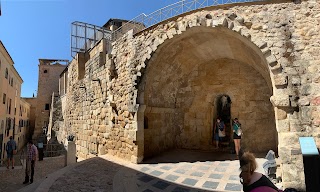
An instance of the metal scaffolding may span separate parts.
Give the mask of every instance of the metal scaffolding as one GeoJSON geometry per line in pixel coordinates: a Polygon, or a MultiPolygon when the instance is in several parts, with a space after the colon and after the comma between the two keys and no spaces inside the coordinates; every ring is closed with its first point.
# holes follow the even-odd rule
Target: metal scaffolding
{"type": "Polygon", "coordinates": [[[82,53],[87,52],[87,51],[95,46],[97,42],[104,38],[109,42],[111,42],[111,31],[106,29],[102,27],[77,21],[71,24],[71,57],[75,57],[76,54],[80,52],[82,53]]]}

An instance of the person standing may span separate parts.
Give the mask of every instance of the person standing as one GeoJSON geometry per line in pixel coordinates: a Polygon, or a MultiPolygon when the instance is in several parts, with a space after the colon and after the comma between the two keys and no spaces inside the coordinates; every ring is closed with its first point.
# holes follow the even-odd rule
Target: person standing
{"type": "Polygon", "coordinates": [[[37,156],[37,147],[33,144],[32,140],[29,140],[27,146],[27,151],[26,164],[25,179],[26,180],[22,183],[25,184],[29,183],[29,177],[30,179],[30,183],[33,183],[34,170],[36,158],[37,156]]]}
{"type": "Polygon", "coordinates": [[[223,121],[218,117],[215,124],[214,129],[214,138],[216,146],[216,149],[220,148],[219,147],[219,141],[222,140],[222,139],[225,135],[224,136],[225,132],[224,133],[225,129],[225,125],[223,121]]]}
{"type": "Polygon", "coordinates": [[[242,131],[240,122],[239,122],[238,118],[235,118],[233,122],[233,138],[235,146],[235,149],[237,157],[239,157],[239,153],[241,146],[240,146],[242,131]]]}
{"type": "Polygon", "coordinates": [[[12,164],[12,169],[14,169],[14,157],[13,157],[16,152],[17,148],[16,147],[16,142],[14,141],[12,136],[10,136],[10,140],[8,141],[6,146],[7,158],[7,169],[9,169],[10,164],[10,160],[12,164]]]}

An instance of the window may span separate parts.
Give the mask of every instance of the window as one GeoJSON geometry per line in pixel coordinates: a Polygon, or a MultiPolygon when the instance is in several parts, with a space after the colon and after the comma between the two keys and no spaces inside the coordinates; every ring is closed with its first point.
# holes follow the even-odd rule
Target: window
{"type": "Polygon", "coordinates": [[[11,114],[11,106],[12,100],[10,98],[9,103],[9,114],[11,114]]]}
{"type": "Polygon", "coordinates": [[[1,124],[1,130],[5,129],[4,128],[4,121],[2,119],[1,124]]]}
{"type": "Polygon", "coordinates": [[[46,70],[44,70],[44,73],[48,73],[48,71],[46,70]]]}
{"type": "Polygon", "coordinates": [[[7,103],[6,102],[6,94],[4,92],[3,97],[3,104],[7,103]]]}
{"type": "Polygon", "coordinates": [[[45,110],[49,110],[49,104],[45,104],[45,110]]]}
{"type": "Polygon", "coordinates": [[[6,68],[5,74],[5,78],[8,79],[8,69],[6,68]]]}

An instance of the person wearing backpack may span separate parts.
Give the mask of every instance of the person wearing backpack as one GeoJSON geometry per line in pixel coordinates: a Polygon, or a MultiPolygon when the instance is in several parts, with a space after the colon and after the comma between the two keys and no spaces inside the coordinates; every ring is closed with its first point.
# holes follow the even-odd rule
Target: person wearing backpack
{"type": "Polygon", "coordinates": [[[233,121],[233,138],[235,146],[235,149],[236,153],[238,159],[239,157],[239,152],[241,147],[240,144],[242,132],[241,125],[238,119],[239,118],[235,118],[233,121]]]}
{"type": "Polygon", "coordinates": [[[10,160],[12,164],[12,169],[14,169],[14,159],[13,157],[16,152],[17,148],[16,147],[16,142],[14,141],[12,136],[10,136],[10,140],[8,141],[6,146],[7,158],[8,163],[7,164],[7,169],[9,169],[10,164],[10,160]]]}

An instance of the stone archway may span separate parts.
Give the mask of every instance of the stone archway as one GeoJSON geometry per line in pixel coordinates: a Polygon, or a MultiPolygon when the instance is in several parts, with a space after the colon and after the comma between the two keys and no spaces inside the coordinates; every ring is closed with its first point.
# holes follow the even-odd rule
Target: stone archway
{"type": "Polygon", "coordinates": [[[171,148],[204,149],[210,149],[212,122],[210,114],[211,106],[210,107],[211,97],[224,93],[229,95],[234,102],[232,113],[243,121],[244,133],[248,136],[244,143],[248,150],[262,152],[277,148],[277,138],[273,108],[269,100],[272,95],[272,83],[268,66],[263,54],[258,47],[239,34],[227,28],[221,27],[210,28],[202,27],[193,27],[165,42],[159,47],[149,61],[139,85],[138,99],[140,103],[146,106],[144,115],[148,121],[148,128],[144,130],[144,155],[147,157],[171,148]]]}

